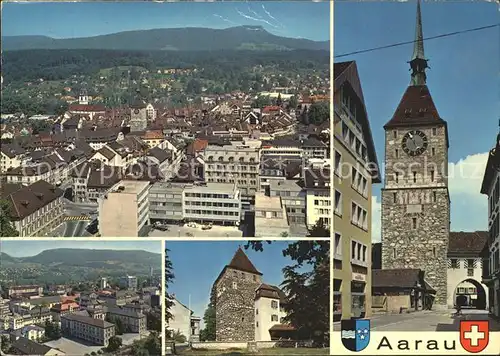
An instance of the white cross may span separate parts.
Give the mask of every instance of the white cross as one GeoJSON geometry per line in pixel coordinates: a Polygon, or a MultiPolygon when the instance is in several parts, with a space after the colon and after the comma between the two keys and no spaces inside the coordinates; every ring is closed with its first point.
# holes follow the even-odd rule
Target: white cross
{"type": "Polygon", "coordinates": [[[470,340],[471,344],[471,346],[478,346],[479,344],[479,340],[483,340],[485,337],[485,333],[479,331],[479,327],[477,325],[473,325],[471,326],[471,330],[470,332],[466,332],[464,333],[464,337],[469,340],[470,340]]]}

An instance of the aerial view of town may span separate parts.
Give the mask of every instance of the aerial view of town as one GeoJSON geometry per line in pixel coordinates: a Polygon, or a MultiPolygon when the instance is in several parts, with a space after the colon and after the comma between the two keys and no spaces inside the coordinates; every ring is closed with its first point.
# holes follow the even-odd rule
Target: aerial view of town
{"type": "Polygon", "coordinates": [[[299,241],[250,241],[246,242],[224,241],[167,241],[165,255],[166,320],[165,355],[243,355],[249,353],[259,355],[327,355],[329,351],[329,320],[330,270],[329,239],[319,240],[310,239],[299,241]],[[193,258],[186,261],[185,254],[193,258]]]}
{"type": "Polygon", "coordinates": [[[161,288],[162,272],[161,241],[143,242],[129,241],[125,242],[67,241],[3,241],[1,245],[0,297],[0,331],[2,355],[161,355],[162,308],[161,288]]]}
{"type": "MultiPolygon", "coordinates": [[[[353,319],[369,319],[371,331],[457,331],[464,320],[489,321],[489,331],[500,331],[500,214],[500,140],[498,116],[498,88],[499,38],[498,5],[486,2],[450,3],[411,1],[405,2],[340,2],[335,6],[334,123],[334,215],[332,248],[333,252],[333,329],[343,332],[353,319]],[[355,32],[349,30],[353,21],[365,23],[355,32]],[[393,23],[381,23],[388,17],[400,20],[393,23]],[[360,156],[354,149],[359,146],[366,155],[360,156]],[[480,108],[469,103],[480,100],[480,108]]],[[[336,337],[340,350],[351,342],[345,337],[336,337]]],[[[498,348],[489,348],[487,354],[498,354],[498,348]]]]}
{"type": "Polygon", "coordinates": [[[331,223],[330,184],[330,80],[329,3],[304,2],[186,3],[93,3],[3,4],[2,45],[1,166],[2,236],[79,237],[193,237],[198,236],[229,237],[329,236],[331,223]],[[45,22],[55,16],[50,25],[45,22]],[[124,18],[115,17],[118,11],[124,18]]]}

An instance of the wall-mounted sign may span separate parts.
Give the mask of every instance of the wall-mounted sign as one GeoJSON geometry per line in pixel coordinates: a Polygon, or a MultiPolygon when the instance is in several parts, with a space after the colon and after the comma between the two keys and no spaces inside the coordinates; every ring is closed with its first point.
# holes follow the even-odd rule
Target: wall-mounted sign
{"type": "Polygon", "coordinates": [[[365,274],[357,273],[352,273],[352,280],[355,281],[366,282],[366,276],[365,274]]]}

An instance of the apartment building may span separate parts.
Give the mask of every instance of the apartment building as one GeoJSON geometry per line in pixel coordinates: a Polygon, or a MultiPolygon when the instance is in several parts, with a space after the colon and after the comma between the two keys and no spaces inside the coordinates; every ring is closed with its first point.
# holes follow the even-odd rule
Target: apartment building
{"type": "Polygon", "coordinates": [[[122,175],[120,167],[117,167],[106,165],[99,161],[95,162],[84,162],[71,171],[69,175],[72,181],[73,197],[75,202],[88,202],[97,203],[99,199],[103,197],[112,187],[120,181],[122,175]]]}
{"type": "Polygon", "coordinates": [[[43,287],[38,285],[21,285],[17,286],[12,286],[8,288],[8,294],[9,298],[29,298],[33,296],[34,296],[38,297],[43,295],[43,287]]]}
{"type": "Polygon", "coordinates": [[[306,190],[301,185],[299,181],[293,180],[271,180],[269,185],[270,197],[276,196],[281,197],[281,200],[286,210],[288,222],[290,226],[291,234],[297,236],[304,236],[307,234],[306,215],[306,190]]]}
{"type": "Polygon", "coordinates": [[[27,157],[26,152],[21,146],[14,144],[7,144],[2,143],[0,150],[0,172],[7,172],[7,170],[13,169],[19,167],[26,162],[27,157]]]}
{"type": "Polygon", "coordinates": [[[183,214],[185,220],[199,222],[210,222],[225,225],[239,226],[241,219],[242,202],[240,192],[235,183],[205,183],[205,184],[186,186],[183,192],[183,214]]]}
{"type": "Polygon", "coordinates": [[[149,222],[149,201],[148,197],[150,184],[149,182],[130,180],[122,180],[113,187],[103,198],[99,199],[99,229],[101,236],[125,237],[140,236],[144,233],[144,226],[149,222]]]}
{"type": "Polygon", "coordinates": [[[255,195],[255,237],[279,237],[288,236],[290,233],[286,209],[280,196],[267,196],[260,192],[255,195]]]}
{"type": "Polygon", "coordinates": [[[334,189],[333,206],[333,221],[334,285],[334,320],[370,315],[372,290],[371,279],[371,242],[372,238],[371,225],[372,183],[380,183],[377,159],[356,65],[355,61],[335,63],[334,69],[335,81],[334,108],[333,185],[334,189]]]}
{"type": "Polygon", "coordinates": [[[120,320],[125,328],[128,332],[137,333],[144,333],[146,330],[146,316],[141,312],[134,311],[125,309],[120,307],[107,307],[107,314],[112,321],[120,320]]]}
{"type": "Polygon", "coordinates": [[[170,223],[177,223],[184,219],[183,214],[183,196],[184,188],[190,185],[185,183],[161,182],[156,182],[150,187],[149,196],[150,212],[149,212],[151,221],[164,221],[170,223]]]}
{"type": "Polygon", "coordinates": [[[204,167],[205,181],[211,183],[235,183],[240,191],[244,201],[254,200],[255,193],[259,191],[259,148],[246,145],[241,142],[234,142],[234,144],[217,146],[218,145],[208,145],[203,152],[202,157],[204,167]]]}
{"type": "Polygon", "coordinates": [[[121,286],[128,289],[129,290],[137,290],[138,283],[137,278],[137,277],[128,275],[121,278],[120,279],[120,286],[121,286]]]}
{"type": "Polygon", "coordinates": [[[115,335],[115,328],[114,324],[107,322],[107,321],[77,314],[68,314],[61,317],[61,331],[63,335],[80,339],[90,342],[96,345],[107,347],[109,342],[109,339],[115,335]]]}
{"type": "Polygon", "coordinates": [[[30,185],[24,186],[11,184],[3,188],[1,198],[6,201],[10,208],[10,214],[11,220],[20,237],[39,236],[43,236],[51,231],[62,223],[63,215],[62,199],[64,191],[42,180],[40,180],[30,185]]]}
{"type": "Polygon", "coordinates": [[[330,189],[330,169],[327,165],[322,167],[308,167],[303,170],[304,188],[306,192],[307,225],[310,229],[319,222],[323,224],[324,227],[331,229],[332,221],[331,215],[332,209],[332,201],[330,189]]]}
{"type": "Polygon", "coordinates": [[[500,133],[497,137],[496,146],[490,151],[484,175],[481,189],[481,193],[488,196],[488,225],[489,229],[487,242],[488,246],[483,263],[483,273],[482,282],[488,286],[489,291],[488,298],[490,311],[495,317],[500,318],[500,133]]]}
{"type": "Polygon", "coordinates": [[[186,336],[188,342],[195,342],[199,341],[200,331],[200,322],[201,318],[194,315],[193,311],[176,299],[175,295],[171,295],[173,304],[170,310],[172,317],[166,326],[167,332],[175,332],[179,331],[182,335],[186,336]]]}

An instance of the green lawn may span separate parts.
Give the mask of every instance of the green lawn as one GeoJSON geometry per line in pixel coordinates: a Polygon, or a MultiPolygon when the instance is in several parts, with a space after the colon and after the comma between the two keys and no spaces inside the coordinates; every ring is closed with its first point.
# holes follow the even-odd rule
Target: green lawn
{"type": "Polygon", "coordinates": [[[240,349],[236,350],[202,350],[187,350],[180,352],[180,355],[193,356],[230,356],[253,355],[329,355],[329,349],[309,348],[270,348],[268,349],[262,349],[257,353],[250,353],[245,350],[240,349]]]}

